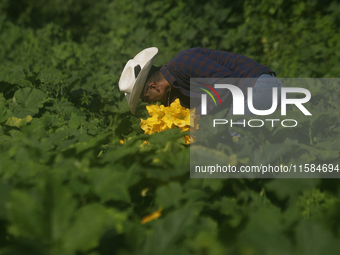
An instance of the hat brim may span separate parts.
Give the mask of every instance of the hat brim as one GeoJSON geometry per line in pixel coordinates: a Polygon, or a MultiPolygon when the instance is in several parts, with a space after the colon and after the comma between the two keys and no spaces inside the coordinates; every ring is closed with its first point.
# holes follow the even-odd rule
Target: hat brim
{"type": "Polygon", "coordinates": [[[132,90],[131,94],[125,94],[129,105],[129,108],[132,114],[135,114],[140,96],[150,70],[153,64],[155,57],[158,54],[155,54],[145,65],[138,75],[136,79],[135,84],[132,90]]]}

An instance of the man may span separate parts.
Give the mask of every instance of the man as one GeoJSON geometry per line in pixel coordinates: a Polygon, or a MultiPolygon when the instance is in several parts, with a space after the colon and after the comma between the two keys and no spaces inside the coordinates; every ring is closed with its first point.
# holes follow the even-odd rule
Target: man
{"type": "MultiPolygon", "coordinates": [[[[253,103],[257,110],[271,108],[272,87],[281,87],[282,85],[270,68],[242,55],[234,53],[216,50],[200,48],[194,48],[185,50],[181,52],[165,65],[160,67],[156,67],[152,65],[154,59],[158,52],[156,46],[142,51],[126,64],[119,81],[119,87],[122,92],[125,92],[129,105],[130,110],[134,115],[139,98],[148,103],[155,102],[160,102],[166,106],[168,106],[178,97],[182,106],[190,108],[190,78],[259,78],[254,82],[242,82],[237,85],[246,93],[247,86],[253,86],[253,103]]],[[[251,115],[246,102],[245,103],[245,115],[251,115]]],[[[226,100],[229,96],[229,92],[222,96],[222,100],[226,100]]],[[[210,110],[212,111],[213,105],[210,110]]]]}

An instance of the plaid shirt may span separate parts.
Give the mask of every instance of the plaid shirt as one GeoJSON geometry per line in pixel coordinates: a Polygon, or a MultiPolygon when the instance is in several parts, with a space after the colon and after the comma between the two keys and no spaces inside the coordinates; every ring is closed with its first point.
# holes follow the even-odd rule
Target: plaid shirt
{"type": "MultiPolygon", "coordinates": [[[[178,54],[170,61],[166,65],[162,66],[160,70],[169,83],[171,84],[174,91],[171,94],[171,103],[177,98],[179,98],[182,105],[190,109],[190,78],[257,78],[264,73],[275,73],[265,65],[260,64],[249,58],[239,54],[217,50],[207,49],[197,47],[197,48],[188,49],[183,51],[178,54]]],[[[237,85],[246,93],[247,87],[254,86],[254,82],[248,83],[244,82],[237,85]]],[[[228,99],[229,91],[226,94],[221,96],[222,101],[228,99]]]]}

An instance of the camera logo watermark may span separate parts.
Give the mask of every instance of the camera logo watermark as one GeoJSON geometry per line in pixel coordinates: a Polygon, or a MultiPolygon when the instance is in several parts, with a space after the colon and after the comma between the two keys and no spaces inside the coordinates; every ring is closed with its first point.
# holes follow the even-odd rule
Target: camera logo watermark
{"type": "Polygon", "coordinates": [[[191,132],[190,135],[195,136],[195,142],[190,147],[190,178],[340,178],[339,162],[338,157],[339,153],[332,136],[328,135],[328,131],[334,134],[339,130],[338,108],[339,96],[337,89],[340,83],[340,79],[279,78],[266,76],[262,78],[194,78],[190,80],[190,108],[195,110],[195,114],[200,116],[199,122],[199,129],[191,132]],[[325,143],[329,139],[329,149],[325,143]]]}
{"type": "MultiPolygon", "coordinates": [[[[281,115],[286,115],[287,104],[291,104],[294,105],[300,109],[304,115],[313,115],[302,105],[308,102],[311,98],[311,94],[309,90],[303,88],[289,87],[282,87],[281,90],[281,115]],[[301,93],[306,96],[303,98],[287,99],[287,93],[301,93]]],[[[231,93],[233,100],[233,115],[244,115],[244,108],[245,98],[243,93],[241,89],[234,85],[228,84],[215,84],[213,87],[223,89],[228,89],[231,93]]],[[[273,114],[277,108],[278,104],[278,88],[272,88],[272,105],[270,109],[264,110],[258,110],[254,108],[253,103],[253,88],[249,86],[247,90],[248,94],[248,101],[247,99],[249,110],[255,115],[263,116],[273,114]]],[[[201,98],[201,115],[207,115],[207,95],[202,93],[201,98]]],[[[215,89],[208,85],[203,84],[207,86],[216,94],[222,105],[222,102],[215,89]]],[[[201,88],[210,95],[216,104],[215,100],[210,92],[206,90],[201,88]]]]}
{"type": "MultiPolygon", "coordinates": [[[[257,116],[266,116],[276,112],[278,105],[278,89],[281,89],[281,115],[285,117],[287,109],[287,105],[295,105],[304,115],[309,116],[313,115],[302,105],[311,99],[311,95],[310,91],[304,88],[292,87],[284,87],[280,88],[274,87],[272,89],[272,106],[268,109],[262,110],[254,108],[253,99],[253,88],[248,86],[247,91],[248,96],[246,101],[242,90],[237,86],[230,84],[215,84],[214,88],[207,84],[198,82],[208,88],[216,95],[222,107],[222,102],[220,97],[215,89],[228,89],[230,92],[233,100],[232,115],[245,115],[245,102],[247,101],[248,108],[251,113],[257,116]],[[303,94],[304,98],[296,98],[292,99],[288,98],[288,93],[296,93],[303,94]]],[[[237,125],[241,125],[244,127],[258,128],[264,126],[265,123],[271,123],[271,127],[274,127],[274,123],[280,122],[282,127],[296,127],[298,124],[297,120],[293,119],[286,119],[282,120],[278,119],[266,119],[264,120],[258,119],[244,120],[239,121],[223,119],[214,119],[212,124],[214,128],[217,125],[224,125],[230,123],[230,127],[237,125]]],[[[217,103],[212,94],[206,89],[198,87],[200,89],[207,93],[207,94],[201,94],[201,115],[207,115],[207,95],[208,93],[217,107],[217,103]]]]}

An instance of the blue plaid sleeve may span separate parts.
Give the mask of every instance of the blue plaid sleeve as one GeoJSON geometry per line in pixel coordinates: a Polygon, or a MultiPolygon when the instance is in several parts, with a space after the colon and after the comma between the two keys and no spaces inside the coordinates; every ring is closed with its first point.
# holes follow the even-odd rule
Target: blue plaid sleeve
{"type": "MultiPolygon", "coordinates": [[[[166,79],[171,83],[173,87],[177,89],[185,96],[190,97],[190,78],[256,78],[266,72],[274,72],[266,66],[258,63],[252,59],[239,54],[223,51],[200,48],[192,48],[181,52],[165,65],[161,67],[161,71],[166,79]]],[[[244,91],[246,91],[246,86],[253,86],[250,84],[241,84],[238,86],[244,91]]],[[[220,98],[224,100],[228,97],[228,93],[220,98]]]]}

